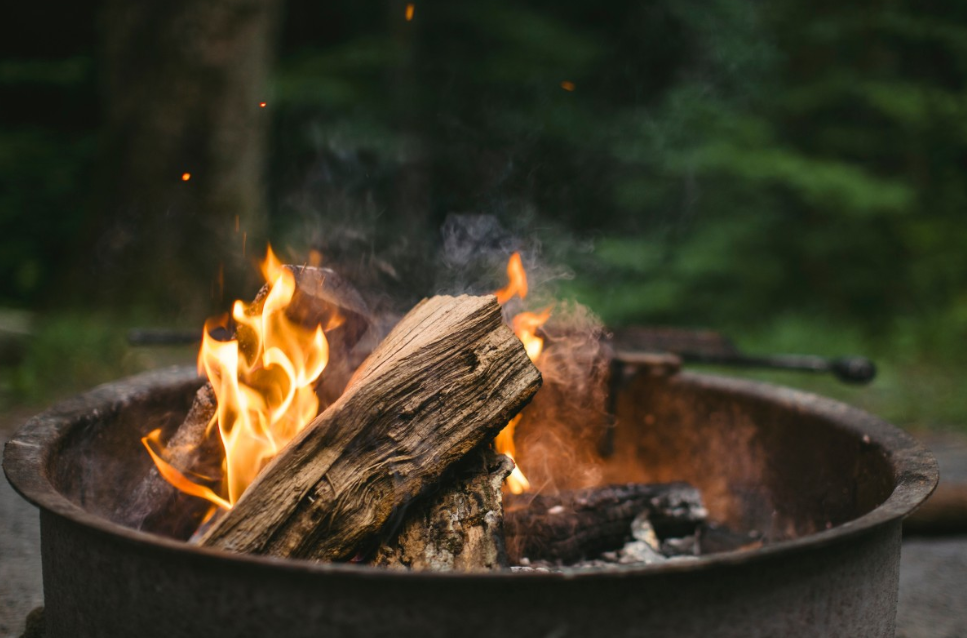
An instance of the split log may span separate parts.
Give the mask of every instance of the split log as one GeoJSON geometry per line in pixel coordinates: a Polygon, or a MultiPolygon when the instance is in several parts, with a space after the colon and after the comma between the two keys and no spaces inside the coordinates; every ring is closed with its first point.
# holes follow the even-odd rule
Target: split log
{"type": "MultiPolygon", "coordinates": [[[[328,405],[340,395],[362,358],[353,348],[373,323],[365,302],[357,291],[347,282],[330,269],[285,265],[294,275],[296,287],[286,313],[288,318],[308,328],[322,325],[329,328],[326,333],[330,351],[330,363],[315,387],[322,405],[328,405]]],[[[207,501],[182,493],[165,480],[152,465],[140,485],[119,502],[113,516],[115,521],[130,527],[185,540],[192,535],[211,508],[207,501]]],[[[217,402],[211,385],[207,383],[198,390],[188,415],[165,445],[164,460],[197,483],[216,490],[222,478],[222,452],[221,441],[215,430],[209,428],[215,417],[217,402]]],[[[259,308],[270,289],[266,284],[252,302],[259,308]]]]}
{"type": "Polygon", "coordinates": [[[708,516],[697,489],[685,483],[664,484],[626,484],[563,492],[557,495],[505,495],[504,529],[507,551],[511,563],[519,563],[522,558],[567,563],[620,547],[629,535],[632,522],[639,513],[648,512],[648,519],[660,538],[684,536],[694,533],[696,528],[708,516]]]}
{"type": "Polygon", "coordinates": [[[400,530],[377,550],[373,564],[398,569],[444,571],[472,571],[497,570],[508,566],[503,539],[501,487],[504,480],[513,470],[514,464],[510,458],[495,451],[488,445],[471,453],[456,466],[452,476],[442,482],[443,487],[439,492],[426,496],[407,511],[400,530]]]}
{"type": "Polygon", "coordinates": [[[436,484],[447,469],[501,429],[539,389],[542,379],[517,338],[503,323],[495,297],[440,297],[424,300],[406,315],[358,370],[343,395],[295,438],[263,471],[232,508],[210,527],[200,544],[232,551],[333,561],[352,558],[375,539],[393,515],[436,484]]]}

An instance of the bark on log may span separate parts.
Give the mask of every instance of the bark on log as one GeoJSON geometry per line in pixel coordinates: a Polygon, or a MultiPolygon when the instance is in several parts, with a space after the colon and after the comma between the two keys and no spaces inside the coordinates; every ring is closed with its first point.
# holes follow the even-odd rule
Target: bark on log
{"type": "Polygon", "coordinates": [[[524,558],[569,563],[611,549],[619,548],[629,535],[632,521],[640,512],[649,511],[649,520],[660,538],[683,536],[693,533],[707,515],[697,489],[685,483],[664,484],[624,484],[566,492],[556,495],[505,495],[504,531],[508,555],[512,565],[524,558]]]}
{"type": "MultiPolygon", "coordinates": [[[[330,350],[330,363],[317,383],[316,391],[323,406],[333,402],[342,392],[351,375],[362,359],[353,348],[373,323],[365,302],[357,291],[336,273],[328,269],[286,265],[295,276],[296,288],[286,312],[289,319],[310,328],[320,325],[333,327],[326,332],[330,350]]],[[[188,539],[197,529],[210,507],[209,502],[182,493],[165,480],[152,465],[139,486],[127,497],[118,501],[113,520],[128,526],[180,539],[188,539]]],[[[198,390],[191,409],[183,422],[165,445],[165,460],[195,482],[216,490],[222,477],[222,447],[217,431],[207,429],[215,416],[217,404],[211,385],[207,383],[198,390]]],[[[256,296],[253,302],[259,307],[270,290],[266,284],[256,296]]]]}
{"type": "Polygon", "coordinates": [[[542,378],[525,353],[522,344],[504,324],[495,297],[438,297],[422,301],[402,320],[358,370],[343,395],[300,434],[266,468],[236,504],[202,537],[201,544],[233,551],[324,560],[349,559],[374,540],[392,515],[438,482],[448,468],[501,429],[539,389],[542,378]]]}
{"type": "Polygon", "coordinates": [[[503,539],[501,485],[514,468],[514,461],[486,446],[473,452],[456,466],[451,477],[443,480],[441,491],[426,496],[406,512],[401,528],[392,538],[380,546],[373,561],[377,565],[398,569],[442,571],[480,571],[501,569],[508,565],[503,539]]]}

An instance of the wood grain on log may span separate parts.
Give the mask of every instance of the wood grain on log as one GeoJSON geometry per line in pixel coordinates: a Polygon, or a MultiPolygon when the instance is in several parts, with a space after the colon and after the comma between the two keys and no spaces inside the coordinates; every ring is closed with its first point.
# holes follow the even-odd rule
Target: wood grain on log
{"type": "Polygon", "coordinates": [[[523,558],[570,563],[606,550],[619,548],[629,535],[632,521],[641,512],[649,511],[649,520],[660,538],[689,535],[708,516],[697,489],[685,483],[664,484],[625,484],[565,492],[555,495],[505,495],[504,528],[507,552],[511,563],[517,563],[523,558]]]}
{"type": "Polygon", "coordinates": [[[401,321],[357,371],[343,395],[294,439],[266,468],[235,505],[202,537],[201,544],[239,552],[329,560],[351,559],[366,543],[372,542],[391,516],[437,482],[448,468],[501,429],[539,389],[542,380],[516,336],[503,323],[495,297],[440,297],[422,301],[401,321]]]}
{"type": "Polygon", "coordinates": [[[514,467],[513,461],[505,455],[497,454],[489,445],[485,445],[457,464],[450,476],[444,478],[439,491],[425,496],[406,512],[402,525],[396,534],[380,546],[373,561],[377,565],[398,569],[445,571],[477,571],[502,569],[508,565],[503,539],[501,486],[514,467]]]}

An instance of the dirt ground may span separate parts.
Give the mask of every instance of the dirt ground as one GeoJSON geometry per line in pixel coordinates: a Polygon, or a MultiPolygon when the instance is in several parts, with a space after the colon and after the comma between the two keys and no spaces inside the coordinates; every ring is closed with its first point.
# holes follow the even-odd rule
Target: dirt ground
{"type": "MultiPolygon", "coordinates": [[[[17,637],[23,629],[25,616],[32,609],[43,603],[38,512],[18,495],[5,479],[0,479],[0,638],[17,637]]],[[[28,414],[14,414],[0,419],[0,442],[5,442],[28,414]]]]}

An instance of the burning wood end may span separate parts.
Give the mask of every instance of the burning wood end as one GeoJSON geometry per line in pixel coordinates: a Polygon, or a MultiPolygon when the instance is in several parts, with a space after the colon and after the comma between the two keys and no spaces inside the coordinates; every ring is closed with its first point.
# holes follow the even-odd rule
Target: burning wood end
{"type": "MultiPolygon", "coordinates": [[[[705,514],[698,491],[687,485],[619,485],[535,495],[521,468],[515,465],[515,435],[523,409],[542,384],[543,327],[552,311],[518,312],[505,325],[500,304],[527,297],[528,285],[519,253],[508,262],[508,285],[491,297],[433,297],[420,303],[366,356],[374,322],[361,296],[335,273],[324,268],[283,266],[270,251],[263,268],[267,284],[251,304],[236,303],[230,319],[207,323],[199,364],[210,382],[201,388],[184,423],[164,445],[158,430],[143,439],[155,465],[137,490],[119,503],[116,518],[128,525],[230,551],[331,561],[354,560],[397,569],[471,571],[501,569],[513,565],[547,568],[575,565],[651,563],[671,554],[696,554],[705,514]]],[[[567,406],[568,387],[552,384],[549,402],[567,406]]],[[[608,367],[596,349],[584,365],[592,370],[608,367]]]]}

